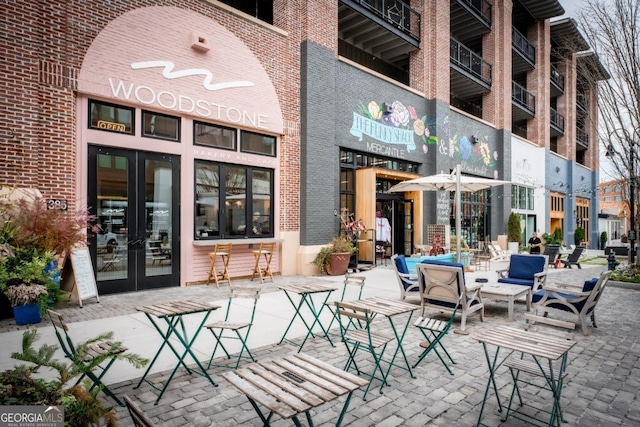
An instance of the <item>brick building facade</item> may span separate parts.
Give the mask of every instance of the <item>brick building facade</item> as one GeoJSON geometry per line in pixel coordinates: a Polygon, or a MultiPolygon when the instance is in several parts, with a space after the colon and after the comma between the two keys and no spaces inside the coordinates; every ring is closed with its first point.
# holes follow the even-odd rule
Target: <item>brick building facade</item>
{"type": "Polygon", "coordinates": [[[359,248],[360,261],[374,263],[376,211],[389,218],[393,231],[388,245],[393,253],[411,254],[417,244],[428,243],[427,224],[453,224],[451,194],[388,193],[396,182],[461,167],[465,174],[513,181],[516,185],[465,196],[463,207],[463,237],[474,247],[505,233],[507,216],[512,209],[521,213],[526,232],[562,227],[567,237],[574,231],[572,210],[587,201],[586,218],[597,213],[597,144],[575,138],[578,132],[597,142],[597,90],[577,72],[579,61],[599,61],[580,53],[586,46],[569,46],[567,40],[579,33],[573,21],[550,22],[564,12],[558,1],[443,1],[379,2],[344,0],[282,0],[247,2],[230,0],[81,2],[71,1],[6,2],[1,6],[3,23],[0,114],[3,122],[0,180],[4,185],[38,188],[47,199],[66,199],[71,207],[91,206],[105,232],[91,243],[92,256],[101,293],[190,284],[206,280],[209,267],[208,253],[219,240],[234,242],[231,277],[250,276],[254,260],[252,252],[262,240],[279,242],[272,269],[282,275],[314,273],[314,254],[340,230],[336,214],[345,213],[370,225],[359,248]],[[566,201],[555,219],[548,214],[552,193],[566,201]],[[121,268],[106,268],[118,259],[121,268]],[[555,73],[564,77],[558,89],[555,73]],[[563,116],[562,127],[552,119],[563,116]]]}

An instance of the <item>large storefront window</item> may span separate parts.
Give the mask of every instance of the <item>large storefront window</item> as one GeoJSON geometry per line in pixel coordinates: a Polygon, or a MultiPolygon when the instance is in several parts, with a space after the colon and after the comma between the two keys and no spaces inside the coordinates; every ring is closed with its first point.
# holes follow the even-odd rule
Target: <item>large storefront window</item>
{"type": "MultiPolygon", "coordinates": [[[[462,237],[471,248],[480,248],[490,235],[489,211],[490,203],[490,190],[483,190],[474,193],[464,192],[461,193],[461,233],[462,237]]],[[[455,204],[455,192],[451,191],[450,196],[451,211],[450,222],[452,235],[455,235],[455,231],[456,227],[455,223],[456,219],[455,204]]]]}
{"type": "Polygon", "coordinates": [[[222,164],[204,161],[195,161],[195,239],[243,238],[250,237],[268,237],[273,236],[274,176],[272,170],[236,165],[222,164]]]}

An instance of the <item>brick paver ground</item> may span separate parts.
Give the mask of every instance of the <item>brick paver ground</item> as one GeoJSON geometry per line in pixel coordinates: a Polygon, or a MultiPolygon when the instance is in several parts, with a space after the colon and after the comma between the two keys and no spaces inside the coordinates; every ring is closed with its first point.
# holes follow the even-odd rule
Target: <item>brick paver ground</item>
{"type": "MultiPolygon", "coordinates": [[[[373,388],[364,402],[360,391],[355,393],[343,424],[351,426],[470,426],[476,424],[488,375],[487,365],[481,345],[473,339],[474,334],[486,328],[502,324],[519,327],[522,322],[508,322],[505,302],[495,303],[487,300],[486,321],[482,323],[477,315],[470,316],[467,322],[468,335],[449,333],[444,342],[457,363],[452,367],[453,375],[449,375],[435,355],[431,353],[414,371],[415,379],[406,372],[393,369],[383,395],[373,388]]],[[[578,328],[576,335],[577,343],[570,353],[567,379],[563,393],[563,408],[567,426],[640,426],[640,406],[638,400],[640,381],[640,291],[608,285],[597,308],[598,329],[592,329],[591,336],[583,336],[578,328]]],[[[158,405],[153,404],[157,394],[147,384],[135,389],[137,378],[109,386],[115,393],[132,397],[158,426],[256,426],[261,424],[250,403],[222,378],[223,368],[212,368],[209,372],[220,386],[214,387],[199,375],[190,375],[183,369],[179,369],[171,385],[158,405]]],[[[197,286],[184,289],[171,289],[100,297],[100,304],[86,304],[83,309],[73,305],[61,309],[70,322],[132,314],[137,306],[147,302],[174,299],[176,295],[194,297],[226,292],[210,287],[197,286]]],[[[304,352],[342,368],[348,355],[344,346],[338,340],[334,349],[326,340],[314,339],[305,346],[304,352]]],[[[604,267],[558,270],[549,275],[549,281],[570,281],[577,283],[597,275],[604,267]]],[[[333,425],[342,406],[343,398],[312,411],[315,426],[333,425]]],[[[492,395],[485,409],[484,424],[491,426],[518,426],[526,424],[511,418],[502,423],[495,399],[492,395]]],[[[274,344],[253,350],[259,361],[282,356],[297,350],[289,344],[278,345],[274,344]]],[[[418,331],[410,327],[403,344],[411,362],[417,359],[421,337],[418,331]]],[[[549,392],[528,386],[522,391],[530,400],[549,404],[549,392]]],[[[510,376],[506,368],[500,368],[497,386],[507,395],[510,376]]],[[[131,426],[132,422],[124,408],[116,408],[120,426],[131,426]]],[[[276,283],[323,280],[320,278],[276,277],[276,283]]],[[[21,328],[6,320],[0,322],[0,333],[21,328]]],[[[289,426],[294,423],[275,416],[272,426],[289,426]]],[[[278,291],[274,284],[265,283],[264,292],[278,291]]],[[[523,304],[516,304],[516,319],[524,312],[523,304]]],[[[152,374],[152,379],[160,379],[169,373],[152,374]]],[[[367,274],[380,274],[373,270],[367,274]]]]}

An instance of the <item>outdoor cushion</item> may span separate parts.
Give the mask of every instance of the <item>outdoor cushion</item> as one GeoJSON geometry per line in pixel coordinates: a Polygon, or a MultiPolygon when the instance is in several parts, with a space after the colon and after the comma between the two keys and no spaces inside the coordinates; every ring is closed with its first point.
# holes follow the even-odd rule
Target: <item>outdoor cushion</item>
{"type": "MultiPolygon", "coordinates": [[[[553,294],[560,296],[564,298],[569,302],[580,299],[577,296],[560,292],[558,292],[553,294]]],[[[541,299],[545,292],[544,290],[539,290],[532,294],[532,303],[537,303],[541,299]]],[[[548,307],[570,312],[570,309],[566,305],[562,304],[555,304],[551,303],[547,305],[548,307]]],[[[579,313],[581,311],[587,299],[584,299],[578,303],[572,304],[576,309],[579,313]]],[[[553,300],[555,298],[551,297],[549,299],[553,300]]]]}
{"type": "Polygon", "coordinates": [[[533,287],[533,279],[524,279],[512,278],[508,277],[510,278],[500,278],[499,277],[498,282],[503,283],[519,285],[533,287]]]}
{"type": "Polygon", "coordinates": [[[509,271],[509,278],[534,280],[534,274],[545,270],[545,261],[544,257],[527,255],[512,255],[510,260],[509,271]]]}
{"type": "Polygon", "coordinates": [[[591,292],[594,288],[598,281],[598,278],[593,278],[589,280],[587,280],[585,281],[583,287],[582,292],[591,292]]]}
{"type": "Polygon", "coordinates": [[[403,274],[410,274],[407,265],[404,255],[400,254],[395,259],[396,267],[398,271],[399,272],[403,274]]]}

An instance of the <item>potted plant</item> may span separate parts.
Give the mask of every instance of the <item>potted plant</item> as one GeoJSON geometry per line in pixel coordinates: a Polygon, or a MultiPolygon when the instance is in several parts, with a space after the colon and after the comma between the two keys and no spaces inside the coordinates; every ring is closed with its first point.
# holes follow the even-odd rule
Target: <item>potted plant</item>
{"type": "Polygon", "coordinates": [[[580,246],[585,239],[585,230],[581,227],[576,227],[574,235],[574,239],[576,246],[580,246]]]}
{"type": "MultiPolygon", "coordinates": [[[[58,260],[62,259],[75,248],[87,244],[87,229],[94,231],[91,223],[96,218],[88,214],[87,208],[71,211],[56,209],[48,209],[46,199],[39,196],[26,196],[13,200],[8,196],[0,198],[0,259],[2,263],[2,271],[0,271],[0,288],[5,296],[9,286],[18,284],[33,285],[44,285],[47,289],[51,305],[55,304],[59,299],[60,273],[58,266],[58,260]],[[40,272],[34,271],[41,267],[40,272]],[[47,261],[42,265],[43,260],[47,261]]],[[[3,312],[0,316],[4,318],[9,317],[3,312]]]]}
{"type": "Polygon", "coordinates": [[[520,215],[514,212],[509,215],[507,227],[507,232],[508,248],[511,254],[518,254],[519,247],[521,240],[521,222],[520,215]]]}
{"type": "Polygon", "coordinates": [[[602,231],[600,235],[600,249],[603,250],[605,249],[607,241],[608,241],[608,236],[606,231],[602,231]]]}
{"type": "Polygon", "coordinates": [[[0,258],[0,289],[3,293],[7,297],[17,324],[22,325],[39,323],[41,319],[41,311],[47,306],[50,293],[55,293],[56,288],[53,283],[52,271],[46,269],[47,264],[54,258],[51,253],[34,250],[24,250],[20,249],[8,256],[0,258]]]}
{"type": "Polygon", "coordinates": [[[330,275],[344,275],[347,271],[351,255],[357,250],[351,240],[345,237],[334,237],[330,243],[322,248],[316,257],[314,263],[319,269],[321,274],[326,273],[330,275]]]}

